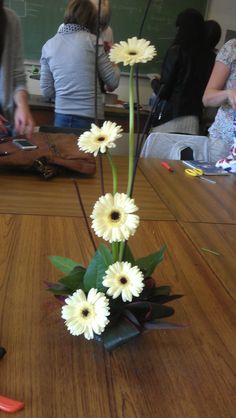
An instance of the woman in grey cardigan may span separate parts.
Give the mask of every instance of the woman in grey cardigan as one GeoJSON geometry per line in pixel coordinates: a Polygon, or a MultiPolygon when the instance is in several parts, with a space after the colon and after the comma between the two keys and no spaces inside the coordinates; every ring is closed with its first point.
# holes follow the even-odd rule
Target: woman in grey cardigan
{"type": "MultiPolygon", "coordinates": [[[[64,22],[59,28],[57,34],[52,38],[47,41],[42,50],[41,63],[41,72],[40,83],[42,94],[49,99],[55,99],[55,118],[54,125],[60,127],[89,128],[95,117],[95,68],[96,46],[96,38],[95,34],[97,21],[97,10],[94,4],[88,0],[70,0],[65,11],[64,22]]],[[[102,81],[105,86],[106,90],[111,91],[118,87],[120,73],[118,67],[111,64],[102,44],[98,46],[98,72],[97,93],[97,113],[98,119],[104,119],[102,95],[99,81],[102,81]]]]}
{"type": "Polygon", "coordinates": [[[33,131],[34,125],[33,119],[30,112],[28,104],[28,95],[26,87],[26,79],[23,62],[22,45],[21,31],[19,19],[12,10],[3,7],[3,1],[0,0],[0,136],[12,134],[13,125],[16,132],[23,135],[24,133],[29,139],[33,131]]]}

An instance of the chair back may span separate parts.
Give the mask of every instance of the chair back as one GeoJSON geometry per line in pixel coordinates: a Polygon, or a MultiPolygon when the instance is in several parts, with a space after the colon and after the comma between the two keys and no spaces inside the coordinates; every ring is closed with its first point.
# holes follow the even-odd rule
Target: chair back
{"type": "Polygon", "coordinates": [[[162,133],[157,132],[155,133],[151,133],[147,138],[142,149],[141,157],[146,158],[156,158],[163,159],[178,160],[183,159],[184,150],[188,149],[192,150],[193,160],[201,160],[208,161],[208,137],[206,136],[188,135],[184,134],[162,133]]]}

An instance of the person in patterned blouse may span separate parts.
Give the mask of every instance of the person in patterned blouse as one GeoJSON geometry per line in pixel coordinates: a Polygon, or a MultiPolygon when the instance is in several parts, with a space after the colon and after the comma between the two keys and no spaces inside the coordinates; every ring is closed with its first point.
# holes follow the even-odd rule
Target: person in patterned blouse
{"type": "Polygon", "coordinates": [[[234,115],[236,111],[236,39],[231,39],[223,45],[216,57],[216,61],[210,78],[203,96],[203,102],[204,106],[219,107],[214,121],[209,130],[209,161],[217,161],[230,153],[230,150],[234,143],[234,115]]]}

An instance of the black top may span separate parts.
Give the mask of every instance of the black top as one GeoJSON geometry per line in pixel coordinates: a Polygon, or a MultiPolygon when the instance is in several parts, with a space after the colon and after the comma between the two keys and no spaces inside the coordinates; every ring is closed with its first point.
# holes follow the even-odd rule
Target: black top
{"type": "Polygon", "coordinates": [[[174,45],[167,50],[162,67],[161,80],[152,80],[152,88],[157,95],[160,91],[160,99],[166,101],[164,107],[162,101],[162,113],[160,121],[154,117],[153,126],[164,123],[180,116],[187,116],[192,115],[201,117],[203,105],[202,104],[202,97],[213,67],[215,59],[215,55],[213,51],[201,51],[197,54],[192,51],[187,51],[178,45],[174,45]]]}

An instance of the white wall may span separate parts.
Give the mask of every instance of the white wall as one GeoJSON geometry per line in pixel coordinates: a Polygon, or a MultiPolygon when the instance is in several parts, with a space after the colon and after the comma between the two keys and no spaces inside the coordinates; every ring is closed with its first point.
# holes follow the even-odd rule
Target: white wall
{"type": "Polygon", "coordinates": [[[231,30],[236,31],[236,0],[209,0],[208,3],[208,7],[207,14],[206,18],[215,20],[221,25],[222,31],[222,36],[220,41],[218,45],[218,47],[220,47],[224,44],[226,32],[227,29],[231,30]]]}

